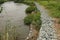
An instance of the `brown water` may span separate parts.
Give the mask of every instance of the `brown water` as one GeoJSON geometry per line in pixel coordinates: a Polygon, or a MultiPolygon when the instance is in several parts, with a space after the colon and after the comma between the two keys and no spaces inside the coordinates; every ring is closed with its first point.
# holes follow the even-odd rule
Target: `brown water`
{"type": "MultiPolygon", "coordinates": [[[[19,35],[20,35],[18,39],[23,40],[28,36],[29,31],[29,27],[25,25],[24,26],[24,21],[23,20],[26,15],[25,13],[25,9],[29,6],[22,4],[20,4],[12,2],[4,2],[6,3],[2,4],[3,10],[1,14],[0,15],[0,30],[4,32],[5,28],[8,22],[8,24],[10,24],[11,29],[14,25],[15,27],[16,25],[17,33],[19,33],[19,35]]],[[[9,29],[10,29],[10,28],[9,27],[9,29]]]]}

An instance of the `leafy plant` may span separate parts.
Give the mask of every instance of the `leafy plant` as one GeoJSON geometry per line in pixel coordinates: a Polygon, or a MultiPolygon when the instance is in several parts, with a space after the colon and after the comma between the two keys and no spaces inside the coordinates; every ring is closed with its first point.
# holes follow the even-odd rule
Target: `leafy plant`
{"type": "Polygon", "coordinates": [[[41,27],[41,23],[42,23],[40,15],[40,12],[36,12],[38,13],[34,14],[33,21],[35,22],[33,24],[35,25],[35,29],[39,31],[39,30],[41,27]]]}
{"type": "Polygon", "coordinates": [[[32,23],[33,19],[33,15],[31,14],[29,14],[26,18],[25,16],[24,22],[26,25],[30,25],[32,23]]]}
{"type": "Polygon", "coordinates": [[[40,17],[41,19],[40,14],[38,11],[37,13],[29,14],[26,18],[25,16],[24,22],[26,25],[30,25],[33,21],[39,25],[41,25],[41,21],[40,17]]]}
{"type": "Polygon", "coordinates": [[[26,11],[27,14],[31,13],[37,10],[38,9],[34,6],[31,6],[27,8],[26,11]]]}

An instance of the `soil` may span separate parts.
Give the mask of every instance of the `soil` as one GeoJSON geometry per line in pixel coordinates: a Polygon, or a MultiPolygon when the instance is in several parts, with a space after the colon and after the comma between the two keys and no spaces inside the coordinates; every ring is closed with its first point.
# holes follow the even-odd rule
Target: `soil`
{"type": "Polygon", "coordinates": [[[60,22],[59,24],[60,18],[54,18],[54,22],[55,28],[57,35],[57,39],[60,40],[60,22]]]}
{"type": "Polygon", "coordinates": [[[35,25],[31,25],[30,28],[32,28],[32,31],[31,29],[32,33],[28,40],[37,40],[38,34],[39,32],[35,29],[35,25]]]}

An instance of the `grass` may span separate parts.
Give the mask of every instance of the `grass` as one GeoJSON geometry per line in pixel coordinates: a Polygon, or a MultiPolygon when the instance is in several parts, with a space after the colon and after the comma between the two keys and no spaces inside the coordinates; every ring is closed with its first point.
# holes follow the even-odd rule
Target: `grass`
{"type": "Polygon", "coordinates": [[[60,4],[58,2],[54,1],[49,1],[51,2],[45,1],[41,1],[37,3],[40,3],[38,4],[45,6],[50,12],[49,11],[50,15],[51,16],[54,18],[60,18],[60,4]]]}

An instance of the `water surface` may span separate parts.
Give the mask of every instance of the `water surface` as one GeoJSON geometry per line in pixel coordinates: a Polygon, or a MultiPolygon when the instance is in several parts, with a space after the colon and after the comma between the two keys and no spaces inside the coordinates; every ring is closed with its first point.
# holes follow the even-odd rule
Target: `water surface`
{"type": "Polygon", "coordinates": [[[23,20],[26,15],[25,13],[25,9],[29,6],[22,4],[20,4],[12,2],[4,2],[6,3],[2,4],[3,10],[1,14],[0,15],[0,31],[3,31],[3,33],[7,24],[10,24],[11,28],[15,25],[16,26],[17,34],[18,32],[20,36],[19,36],[18,40],[21,39],[19,40],[24,40],[28,35],[29,31],[29,27],[25,25],[24,26],[24,21],[23,20]]]}

